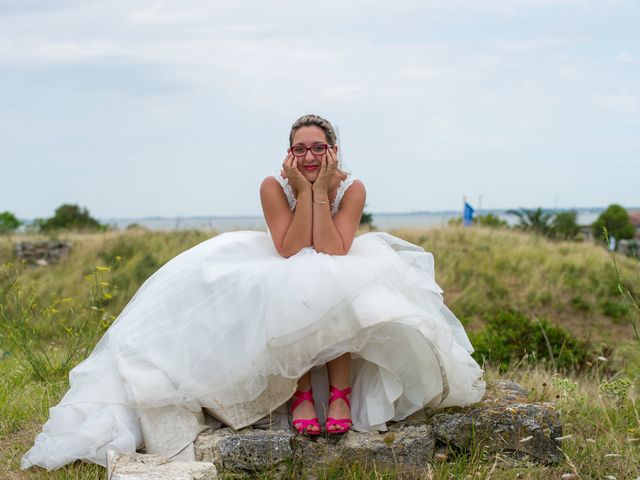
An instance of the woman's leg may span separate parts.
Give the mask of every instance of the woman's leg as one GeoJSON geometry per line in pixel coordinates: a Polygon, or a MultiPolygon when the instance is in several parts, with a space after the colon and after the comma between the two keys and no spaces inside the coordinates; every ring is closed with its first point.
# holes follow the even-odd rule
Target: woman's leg
{"type": "MultiPolygon", "coordinates": [[[[341,390],[349,387],[350,372],[351,364],[351,357],[350,353],[346,353],[327,363],[327,367],[329,380],[329,384],[341,390]]],[[[351,417],[350,409],[343,399],[338,399],[329,405],[329,410],[327,416],[338,419],[347,418],[351,417]]],[[[338,425],[332,425],[327,429],[332,430],[341,430],[338,425]]]]}
{"type": "MultiPolygon", "coordinates": [[[[305,400],[296,407],[292,412],[292,420],[294,421],[298,419],[312,419],[316,417],[315,407],[310,402],[305,400]]],[[[311,387],[311,375],[309,371],[298,380],[298,390],[303,391],[308,391],[311,387]]],[[[310,431],[319,431],[319,426],[307,425],[307,429],[310,431]]]]}

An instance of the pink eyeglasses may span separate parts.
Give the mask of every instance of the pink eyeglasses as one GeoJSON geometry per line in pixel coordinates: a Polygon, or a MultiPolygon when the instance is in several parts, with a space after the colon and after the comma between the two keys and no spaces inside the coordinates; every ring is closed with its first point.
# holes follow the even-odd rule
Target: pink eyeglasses
{"type": "Polygon", "coordinates": [[[297,144],[289,148],[289,150],[294,156],[298,157],[302,157],[306,155],[307,151],[311,150],[311,153],[316,156],[322,155],[326,153],[329,147],[328,144],[319,143],[308,147],[302,144],[297,144]]]}

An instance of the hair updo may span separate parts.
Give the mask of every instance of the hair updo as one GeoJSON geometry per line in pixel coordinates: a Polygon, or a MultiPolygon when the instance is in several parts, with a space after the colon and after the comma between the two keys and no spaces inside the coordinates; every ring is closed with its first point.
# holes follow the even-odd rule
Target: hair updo
{"type": "Polygon", "coordinates": [[[328,145],[336,145],[337,139],[334,129],[330,122],[320,116],[312,114],[308,114],[301,117],[295,121],[291,128],[289,139],[290,147],[292,144],[293,136],[298,129],[305,126],[317,126],[323,130],[327,139],[328,145]]]}

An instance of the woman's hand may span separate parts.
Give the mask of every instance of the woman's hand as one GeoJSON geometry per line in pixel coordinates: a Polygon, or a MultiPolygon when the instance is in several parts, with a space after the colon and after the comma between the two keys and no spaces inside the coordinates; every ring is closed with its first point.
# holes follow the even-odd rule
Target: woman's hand
{"type": "Polygon", "coordinates": [[[298,167],[298,157],[295,157],[291,152],[284,158],[283,167],[284,177],[288,179],[289,184],[294,188],[297,194],[305,190],[311,190],[311,183],[303,176],[298,167]]]}
{"type": "Polygon", "coordinates": [[[327,193],[331,184],[331,182],[337,170],[338,162],[337,154],[331,146],[330,146],[327,151],[322,160],[320,171],[317,178],[313,184],[313,191],[319,193],[327,193]]]}

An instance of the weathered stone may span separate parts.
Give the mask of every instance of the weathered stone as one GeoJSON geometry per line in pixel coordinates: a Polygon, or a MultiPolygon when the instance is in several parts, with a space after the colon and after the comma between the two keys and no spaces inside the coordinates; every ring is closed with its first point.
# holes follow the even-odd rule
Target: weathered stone
{"type": "Polygon", "coordinates": [[[306,469],[338,464],[345,465],[359,464],[389,468],[407,467],[414,470],[418,467],[424,467],[433,457],[435,442],[429,425],[406,424],[397,428],[392,432],[370,432],[362,433],[353,431],[334,437],[321,436],[315,438],[297,435],[286,431],[267,431],[248,429],[236,432],[226,428],[213,432],[203,432],[196,442],[196,459],[212,461],[222,471],[239,473],[244,472],[285,471],[292,462],[306,469]]]}
{"type": "Polygon", "coordinates": [[[293,459],[292,440],[294,436],[293,432],[278,430],[261,430],[249,428],[236,433],[231,428],[224,428],[219,430],[205,432],[198,437],[195,447],[197,460],[206,459],[212,461],[221,471],[236,472],[249,472],[280,471],[288,468],[288,463],[293,459]]]}
{"type": "Polygon", "coordinates": [[[357,464],[386,469],[391,468],[405,478],[418,478],[431,470],[430,463],[447,461],[454,457],[456,452],[467,453],[483,447],[489,453],[499,453],[509,460],[511,455],[522,456],[544,463],[554,463],[563,459],[556,437],[562,436],[562,428],[554,405],[549,403],[527,403],[527,391],[514,382],[498,381],[490,384],[484,399],[480,403],[462,408],[452,408],[431,416],[424,414],[422,422],[388,422],[388,432],[348,432],[343,435],[309,437],[282,430],[260,430],[248,428],[236,432],[228,428],[202,432],[195,443],[196,459],[214,463],[220,472],[253,476],[260,472],[270,471],[276,477],[287,477],[294,468],[312,477],[322,470],[336,466],[357,464]]]}
{"type": "Polygon", "coordinates": [[[491,403],[493,404],[498,403],[502,404],[516,402],[523,403],[527,403],[527,399],[528,391],[517,383],[509,380],[497,380],[490,383],[482,400],[481,403],[485,405],[491,403]]]}
{"type": "Polygon", "coordinates": [[[488,452],[513,451],[525,453],[546,464],[557,463],[563,458],[559,442],[554,438],[562,436],[562,427],[554,405],[550,403],[512,403],[508,404],[492,404],[471,409],[461,413],[446,413],[434,415],[430,421],[438,440],[453,446],[463,451],[469,451],[482,447],[488,452]]]}
{"type": "Polygon", "coordinates": [[[18,242],[15,245],[15,250],[16,258],[36,265],[45,266],[69,255],[71,248],[71,242],[59,240],[50,240],[48,241],[32,242],[28,241],[18,242]]]}
{"type": "Polygon", "coordinates": [[[423,465],[432,460],[434,452],[435,444],[432,428],[428,425],[404,425],[387,434],[377,432],[359,433],[351,431],[346,434],[336,446],[341,449],[341,457],[346,463],[365,462],[372,461],[377,464],[392,465],[423,465]]]}
{"type": "Polygon", "coordinates": [[[162,455],[144,454],[119,454],[110,450],[107,455],[107,480],[217,480],[217,472],[215,466],[208,462],[172,462],[162,455]]]}

